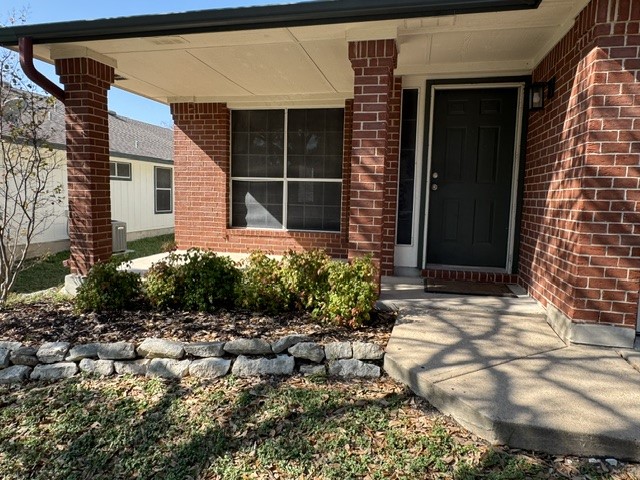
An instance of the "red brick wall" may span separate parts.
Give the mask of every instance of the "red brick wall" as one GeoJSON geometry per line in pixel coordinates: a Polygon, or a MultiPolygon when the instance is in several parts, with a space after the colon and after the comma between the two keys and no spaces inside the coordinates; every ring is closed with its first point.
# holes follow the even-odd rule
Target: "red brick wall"
{"type": "MultiPolygon", "coordinates": [[[[349,47],[349,56],[354,72],[354,102],[351,177],[351,192],[349,246],[349,258],[369,253],[380,263],[382,273],[386,274],[391,272],[393,267],[393,256],[390,264],[388,254],[383,257],[383,241],[385,221],[386,183],[387,159],[391,160],[389,149],[389,135],[391,124],[390,108],[395,84],[393,73],[397,60],[397,48],[394,40],[350,42],[349,47]]],[[[398,140],[392,137],[391,142],[398,140]]]]}
{"type": "Polygon", "coordinates": [[[394,257],[396,238],[397,212],[398,183],[400,145],[400,134],[402,91],[402,77],[395,77],[393,81],[393,87],[390,98],[387,149],[387,155],[385,163],[385,195],[383,221],[382,270],[382,275],[393,275],[394,257]]]}
{"type": "MultiPolygon", "coordinates": [[[[342,210],[341,231],[342,245],[347,248],[349,240],[349,225],[350,203],[351,173],[352,138],[353,124],[353,99],[347,99],[345,102],[344,127],[343,164],[343,170],[342,174],[343,178],[342,191],[342,210]]],[[[343,256],[346,258],[346,250],[343,256]]]]}
{"type": "Polygon", "coordinates": [[[638,180],[640,172],[640,70],[639,48],[640,2],[628,0],[593,0],[579,15],[573,28],[552,50],[534,71],[533,81],[546,81],[556,76],[556,95],[543,110],[530,113],[525,170],[525,182],[521,236],[520,277],[533,296],[544,304],[551,303],[572,320],[612,324],[633,327],[636,321],[640,264],[640,193],[638,180]]]}
{"type": "MultiPolygon", "coordinates": [[[[290,249],[298,250],[322,248],[335,258],[346,258],[347,252],[349,201],[347,195],[350,177],[349,155],[345,155],[343,162],[343,200],[341,233],[323,233],[229,228],[230,180],[230,111],[224,104],[198,103],[180,103],[170,105],[174,121],[175,230],[177,247],[181,249],[197,247],[223,252],[248,252],[258,249],[280,254],[290,249]]],[[[345,107],[344,152],[350,151],[352,102],[347,101],[345,107]]]]}
{"type": "Polygon", "coordinates": [[[109,139],[107,97],[107,92],[114,80],[114,69],[89,58],[56,59],[56,72],[65,88],[65,113],[69,214],[69,232],[71,257],[69,264],[72,273],[86,275],[91,267],[98,261],[109,259],[112,253],[111,209],[110,204],[109,139]]]}

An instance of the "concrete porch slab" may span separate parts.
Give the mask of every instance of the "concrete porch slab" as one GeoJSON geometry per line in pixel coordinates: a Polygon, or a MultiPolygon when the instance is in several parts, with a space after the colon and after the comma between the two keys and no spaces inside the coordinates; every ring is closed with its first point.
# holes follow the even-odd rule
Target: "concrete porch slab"
{"type": "Polygon", "coordinates": [[[397,322],[387,346],[387,353],[395,357],[402,356],[403,365],[417,371],[423,371],[430,382],[438,382],[484,369],[520,358],[563,348],[565,345],[548,326],[544,318],[536,317],[524,319],[515,315],[492,315],[483,311],[472,313],[468,311],[457,312],[431,309],[426,311],[429,325],[425,325],[425,320],[417,316],[401,316],[397,322]]]}
{"type": "Polygon", "coordinates": [[[506,299],[500,298],[426,295],[414,279],[406,283],[399,281],[385,283],[382,298],[387,305],[392,304],[400,309],[400,315],[387,347],[384,368],[391,376],[404,383],[443,412],[449,414],[470,430],[492,442],[553,453],[612,457],[640,462],[640,373],[631,365],[639,360],[633,351],[576,346],[567,347],[546,323],[543,310],[531,299],[506,299]]]}
{"type": "Polygon", "coordinates": [[[394,307],[403,312],[403,315],[410,315],[414,311],[421,314],[427,309],[450,310],[458,312],[468,311],[475,312],[483,311],[490,314],[497,312],[520,315],[545,317],[546,312],[539,304],[529,297],[519,298],[480,296],[467,296],[444,294],[425,293],[422,278],[408,277],[383,277],[381,295],[380,300],[390,306],[394,307]]]}

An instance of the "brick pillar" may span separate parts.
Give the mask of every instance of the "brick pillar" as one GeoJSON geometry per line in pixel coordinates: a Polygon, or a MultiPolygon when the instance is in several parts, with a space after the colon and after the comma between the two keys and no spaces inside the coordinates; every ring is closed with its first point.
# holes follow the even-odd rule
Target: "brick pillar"
{"type": "Polygon", "coordinates": [[[230,136],[230,112],[226,105],[221,103],[177,103],[171,105],[171,111],[174,121],[174,171],[175,193],[175,233],[177,246],[181,249],[196,247],[215,248],[225,235],[229,214],[230,136]]]}
{"type": "Polygon", "coordinates": [[[342,188],[341,231],[341,240],[345,246],[349,244],[349,237],[350,198],[351,172],[352,137],[353,127],[353,99],[346,99],[344,109],[344,128],[343,132],[344,136],[343,145],[343,171],[342,179],[343,181],[342,188]]]}
{"type": "Polygon", "coordinates": [[[69,210],[70,266],[72,273],[86,275],[93,264],[101,260],[108,260],[112,253],[109,158],[109,140],[107,92],[114,80],[114,72],[113,68],[89,58],[56,59],[56,71],[65,89],[65,113],[69,210]]]}
{"type": "MultiPolygon", "coordinates": [[[[544,81],[556,77],[556,93],[544,110],[530,113],[524,194],[520,275],[534,297],[541,301],[556,317],[572,323],[577,330],[587,331],[580,324],[599,324],[602,337],[624,338],[632,345],[637,312],[640,271],[640,117],[640,3],[618,0],[592,0],[577,18],[574,26],[534,70],[533,81],[544,81]],[[610,326],[627,327],[624,332],[610,326]]],[[[599,343],[597,337],[584,343],[599,343]]]]}
{"type": "Polygon", "coordinates": [[[382,275],[394,275],[394,258],[396,238],[397,212],[398,184],[400,144],[401,104],[402,90],[402,77],[395,77],[393,81],[393,88],[390,103],[389,116],[387,153],[385,161],[385,198],[383,220],[382,275]]]}
{"type": "Polygon", "coordinates": [[[397,49],[395,40],[349,42],[349,56],[355,75],[354,84],[352,150],[350,197],[349,244],[349,259],[370,253],[384,274],[389,273],[393,266],[393,258],[390,265],[387,255],[383,263],[383,245],[385,214],[385,193],[387,165],[391,127],[390,115],[394,88],[394,79],[393,72],[397,64],[397,49]]]}

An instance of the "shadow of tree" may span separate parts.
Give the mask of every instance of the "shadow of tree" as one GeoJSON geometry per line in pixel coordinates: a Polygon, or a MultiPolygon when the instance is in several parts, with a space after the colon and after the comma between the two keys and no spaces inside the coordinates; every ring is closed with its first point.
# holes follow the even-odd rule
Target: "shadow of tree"
{"type": "MultiPolygon", "coordinates": [[[[377,456],[371,442],[388,443],[392,453],[409,468],[423,473],[436,464],[435,460],[414,465],[410,439],[387,430],[396,410],[411,397],[407,389],[381,390],[377,396],[370,396],[371,387],[366,382],[357,387],[363,395],[349,394],[304,380],[284,380],[276,377],[248,380],[231,378],[208,382],[191,380],[180,383],[122,377],[113,379],[72,379],[45,387],[28,388],[8,405],[0,405],[0,419],[22,418],[13,432],[0,431],[0,477],[7,471],[7,460],[13,465],[14,478],[55,479],[246,478],[254,466],[260,470],[257,478],[266,478],[271,468],[283,478],[315,477],[336,478],[362,476],[372,469],[392,474],[395,464],[377,456]]],[[[455,442],[445,443],[443,457],[458,446],[455,442]]],[[[450,469],[449,465],[443,464],[437,468],[450,469]]]]}

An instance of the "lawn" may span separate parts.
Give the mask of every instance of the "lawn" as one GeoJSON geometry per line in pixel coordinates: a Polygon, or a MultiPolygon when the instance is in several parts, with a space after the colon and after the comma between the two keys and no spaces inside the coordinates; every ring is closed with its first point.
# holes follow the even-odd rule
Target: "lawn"
{"type": "Polygon", "coordinates": [[[186,379],[180,383],[129,377],[101,379],[82,377],[47,385],[35,383],[19,388],[0,387],[0,478],[11,479],[213,479],[277,478],[282,479],[399,479],[446,478],[466,479],[587,478],[632,478],[609,475],[584,461],[540,456],[491,447],[434,410],[428,404],[387,378],[374,382],[347,382],[303,378],[246,380],[230,377],[208,382],[186,379]]]}
{"type": "MultiPolygon", "coordinates": [[[[29,293],[63,285],[65,275],[69,274],[69,269],[63,266],[63,261],[69,259],[69,251],[64,251],[39,259],[29,261],[26,269],[19,274],[13,287],[13,292],[18,293],[29,293]]],[[[134,251],[127,255],[130,258],[138,258],[162,252],[162,246],[168,242],[173,242],[174,238],[173,234],[169,234],[128,242],[128,249],[134,251]]]]}

